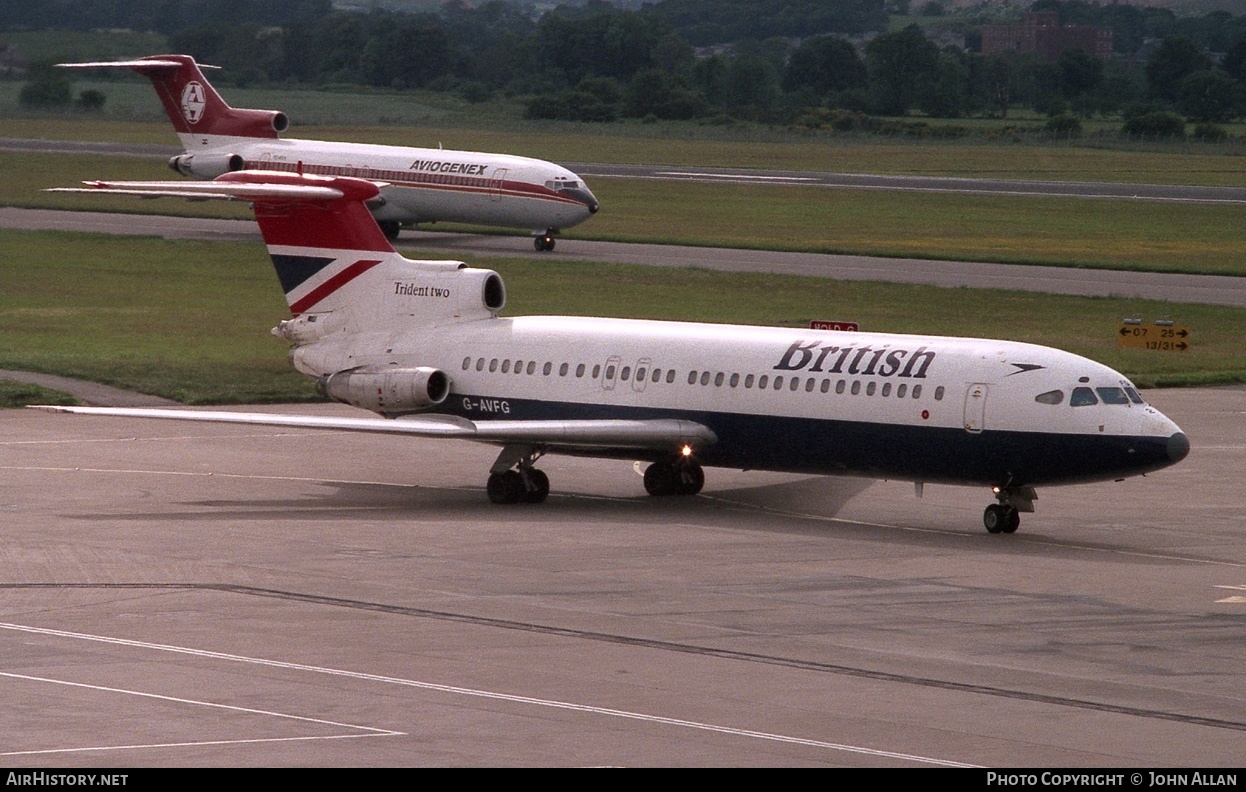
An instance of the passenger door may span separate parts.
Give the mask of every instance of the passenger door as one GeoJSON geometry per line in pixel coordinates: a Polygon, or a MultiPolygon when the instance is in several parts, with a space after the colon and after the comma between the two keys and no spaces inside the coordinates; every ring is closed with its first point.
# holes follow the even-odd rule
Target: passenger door
{"type": "Polygon", "coordinates": [[[988,385],[984,383],[974,383],[969,386],[966,394],[964,408],[964,429],[970,433],[981,433],[985,426],[985,411],[988,392],[988,385]]]}

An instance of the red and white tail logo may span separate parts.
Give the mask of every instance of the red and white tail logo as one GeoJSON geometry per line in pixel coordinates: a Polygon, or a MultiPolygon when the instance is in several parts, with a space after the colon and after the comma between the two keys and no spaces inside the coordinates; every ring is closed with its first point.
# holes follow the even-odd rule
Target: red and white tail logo
{"type": "Polygon", "coordinates": [[[64,68],[82,69],[107,68],[128,68],[150,78],[170,120],[180,135],[219,136],[254,138],[277,138],[288,126],[288,117],[279,111],[236,109],[229,106],[210,84],[193,58],[187,55],[162,55],[122,61],[57,64],[64,68]]]}
{"type": "Polygon", "coordinates": [[[193,126],[199,122],[203,115],[206,108],[205,89],[199,81],[189,81],[182,92],[181,101],[182,114],[188,123],[193,126]]]}

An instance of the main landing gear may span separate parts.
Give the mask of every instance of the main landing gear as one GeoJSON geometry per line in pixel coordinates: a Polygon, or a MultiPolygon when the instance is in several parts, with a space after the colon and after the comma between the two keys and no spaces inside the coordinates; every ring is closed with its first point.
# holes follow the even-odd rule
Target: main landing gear
{"type": "MultiPolygon", "coordinates": [[[[544,472],[534,467],[534,463],[544,454],[544,448],[528,445],[505,446],[491,469],[486,488],[489,500],[495,504],[543,503],[550,493],[550,480],[544,472]]],[[[686,456],[651,463],[644,473],[644,487],[651,496],[696,495],[701,491],[705,481],[704,471],[698,461],[686,456]]]]}
{"type": "Polygon", "coordinates": [[[1033,487],[997,487],[994,491],[998,502],[987,506],[983,515],[984,526],[988,532],[994,534],[1003,533],[1010,534],[1015,532],[1020,524],[1020,512],[1032,513],[1034,509],[1033,502],[1038,498],[1033,487]]]}
{"type": "Polygon", "coordinates": [[[495,504],[543,503],[549,495],[550,485],[548,476],[532,465],[544,454],[543,450],[532,445],[505,446],[494,464],[487,482],[487,493],[490,501],[495,504]]]}
{"type": "Polygon", "coordinates": [[[704,484],[705,478],[701,465],[687,456],[672,460],[662,460],[653,463],[646,469],[643,479],[646,491],[653,496],[684,495],[694,495],[700,492],[704,484]]]}
{"type": "Polygon", "coordinates": [[[491,473],[487,482],[487,491],[490,501],[495,504],[540,503],[545,501],[548,496],[550,487],[548,476],[541,470],[530,467],[527,471],[514,469],[501,473],[491,473]]]}
{"type": "Polygon", "coordinates": [[[536,251],[541,252],[553,251],[555,248],[555,239],[553,235],[557,233],[557,229],[549,228],[542,234],[538,234],[534,239],[534,247],[536,251]]]}

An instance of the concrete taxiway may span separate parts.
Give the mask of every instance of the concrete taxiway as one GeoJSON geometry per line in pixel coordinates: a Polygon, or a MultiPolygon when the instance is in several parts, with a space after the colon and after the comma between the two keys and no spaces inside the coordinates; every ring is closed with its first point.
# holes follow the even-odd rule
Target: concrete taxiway
{"type": "MultiPolygon", "coordinates": [[[[1177,467],[1120,483],[1040,490],[1038,508],[1013,536],[988,535],[980,526],[985,490],[927,486],[920,501],[909,484],[709,470],[706,492],[691,499],[648,499],[630,463],[546,457],[554,493],[543,506],[492,507],[481,487],[494,450],[466,443],[47,414],[29,410],[0,412],[0,693],[0,757],[7,766],[715,765],[1101,767],[1240,766],[1246,739],[1246,495],[1246,389],[1217,388],[1147,392],[1192,438],[1192,454],[1177,467]]],[[[314,412],[350,409],[320,405],[282,408],[314,412]]]]}

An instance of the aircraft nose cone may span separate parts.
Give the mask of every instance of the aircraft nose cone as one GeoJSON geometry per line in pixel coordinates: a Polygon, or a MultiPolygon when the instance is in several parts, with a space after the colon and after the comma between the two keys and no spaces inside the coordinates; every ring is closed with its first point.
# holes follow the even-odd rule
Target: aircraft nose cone
{"type": "Polygon", "coordinates": [[[1167,444],[1167,454],[1172,463],[1176,463],[1182,460],[1188,455],[1190,448],[1190,444],[1187,436],[1182,432],[1177,432],[1169,437],[1167,444]]]}
{"type": "Polygon", "coordinates": [[[558,192],[564,195],[570,197],[585,206],[590,214],[596,214],[599,210],[600,206],[598,201],[593,193],[586,186],[580,185],[580,186],[564,188],[558,192]]]}

